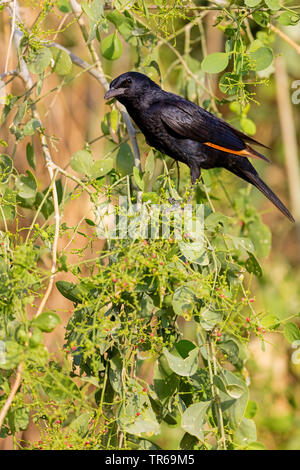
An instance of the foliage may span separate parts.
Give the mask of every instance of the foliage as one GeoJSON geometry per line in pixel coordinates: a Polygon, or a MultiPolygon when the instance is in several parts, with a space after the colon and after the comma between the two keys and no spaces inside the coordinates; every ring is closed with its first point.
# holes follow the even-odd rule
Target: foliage
{"type": "MultiPolygon", "coordinates": [[[[258,406],[249,397],[247,364],[249,335],[256,335],[264,346],[264,332],[280,329],[289,342],[299,339],[299,329],[295,323],[255,310],[251,284],[253,278],[264,276],[259,260],[269,255],[272,235],[251,203],[248,188],[229,195],[222,187],[218,169],[207,173],[195,196],[195,202],[204,205],[204,239],[199,241],[188,235],[180,241],[174,229],[166,238],[148,239],[148,235],[116,239],[104,222],[120,196],[127,196],[131,208],[142,200],[152,215],[155,203],[168,205],[170,197],[183,202],[189,175],[182,167],[180,182],[169,158],[151,149],[142,171],[134,165],[138,154],[129,144],[125,117],[113,103],[101,122],[102,135],[107,143],[107,152],[100,160],[93,154],[92,143],[86,142],[70,159],[72,173],[49,162],[47,150],[43,155],[38,139],[49,149],[55,148],[55,136],[49,135],[37,111],[39,104],[49,92],[41,93],[53,75],[59,76],[59,84],[49,93],[55,93],[71,84],[83,72],[75,73],[76,62],[68,50],[53,42],[56,31],[48,27],[53,12],[60,19],[73,12],[74,1],[58,0],[54,2],[33,2],[37,18],[30,28],[19,19],[17,25],[22,34],[19,49],[19,73],[27,69],[34,83],[25,82],[22,92],[5,94],[1,123],[8,126],[15,145],[12,152],[6,151],[7,141],[1,141],[0,214],[2,221],[0,260],[0,338],[5,349],[0,362],[1,408],[11,392],[16,368],[22,363],[22,381],[0,431],[1,438],[27,428],[31,417],[40,430],[41,441],[25,445],[43,449],[115,449],[119,448],[158,449],[164,425],[181,429],[178,449],[256,449],[264,447],[257,439],[254,417],[258,406]],[[72,274],[73,280],[56,281],[57,291],[74,305],[67,327],[63,351],[49,352],[44,340],[61,322],[59,311],[38,308],[57,272],[72,274]],[[71,200],[82,197],[84,192],[89,196],[93,214],[71,228],[61,220],[71,200]],[[84,246],[70,252],[56,249],[57,238],[65,236],[71,239],[78,233],[85,239],[84,246]],[[54,172],[48,187],[41,189],[37,176],[37,161],[43,157],[54,172]],[[16,148],[25,140],[28,169],[21,173],[15,165],[16,148]],[[103,230],[106,244],[89,259],[87,254],[103,230]],[[54,259],[51,273],[45,259],[54,259]],[[230,208],[223,213],[224,198],[230,208]]],[[[87,26],[80,29],[100,80],[105,82],[101,61],[106,72],[112,61],[121,60],[126,46],[135,56],[137,69],[160,81],[175,73],[178,85],[177,92],[219,114],[221,105],[228,103],[234,115],[233,123],[249,134],[255,134],[255,124],[248,116],[252,104],[256,102],[255,87],[265,83],[272,72],[274,34],[270,31],[269,24],[293,25],[299,23],[299,14],[275,0],[232,2],[217,12],[216,27],[223,31],[226,39],[224,51],[206,55],[202,20],[207,10],[205,6],[189,10],[190,2],[177,0],[170,6],[159,0],[153,2],[117,0],[107,12],[101,0],[81,1],[82,19],[87,26]],[[216,99],[210,85],[211,74],[220,73],[219,86],[224,99],[216,99]],[[166,50],[176,55],[164,64],[163,55],[166,50]],[[182,50],[181,33],[187,36],[182,50]],[[199,55],[199,35],[203,47],[199,55]]],[[[68,38],[69,29],[78,27],[76,15],[68,17],[60,33],[61,38],[68,38]]],[[[1,77],[0,89],[13,78],[1,77]]],[[[137,234],[137,227],[133,224],[131,234],[137,234]]]]}

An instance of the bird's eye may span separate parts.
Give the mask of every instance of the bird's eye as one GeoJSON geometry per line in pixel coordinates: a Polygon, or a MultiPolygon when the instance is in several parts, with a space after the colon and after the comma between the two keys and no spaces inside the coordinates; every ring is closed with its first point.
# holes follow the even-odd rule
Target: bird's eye
{"type": "Polygon", "coordinates": [[[130,85],[132,82],[132,80],[129,76],[126,80],[126,84],[130,85]]]}

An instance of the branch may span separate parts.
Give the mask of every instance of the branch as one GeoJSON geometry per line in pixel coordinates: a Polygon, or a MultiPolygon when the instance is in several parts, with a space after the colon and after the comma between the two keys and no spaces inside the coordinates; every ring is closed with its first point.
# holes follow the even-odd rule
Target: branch
{"type": "Polygon", "coordinates": [[[9,395],[0,413],[0,429],[2,428],[3,422],[8,411],[11,405],[16,394],[21,383],[23,366],[21,362],[18,366],[17,371],[16,378],[9,395]]]}
{"type": "Polygon", "coordinates": [[[298,54],[300,54],[300,45],[299,45],[292,40],[292,39],[279,29],[273,25],[271,24],[269,24],[270,29],[274,32],[292,47],[295,49],[298,54]]]}
{"type": "MultiPolygon", "coordinates": [[[[70,4],[83,36],[92,58],[95,64],[95,66],[97,73],[97,77],[94,73],[93,75],[99,82],[103,87],[106,92],[109,88],[109,84],[105,76],[100,59],[92,43],[88,43],[88,33],[84,22],[81,16],[82,15],[82,11],[81,7],[76,0],[70,0],[70,4]]],[[[140,169],[141,169],[140,153],[136,138],[136,131],[128,114],[124,106],[117,102],[116,106],[121,113],[124,120],[133,149],[134,158],[135,160],[135,166],[140,169]]],[[[78,62],[77,65],[82,66],[78,62]]],[[[71,54],[69,54],[71,59],[72,60],[71,54]]],[[[82,60],[78,58],[81,61],[82,60]]]]}
{"type": "Polygon", "coordinates": [[[277,101],[282,137],[284,148],[286,170],[287,171],[289,191],[292,209],[297,224],[299,243],[300,241],[300,182],[297,143],[297,139],[295,125],[291,103],[288,78],[285,63],[283,57],[277,57],[275,64],[275,71],[276,87],[277,101]]]}

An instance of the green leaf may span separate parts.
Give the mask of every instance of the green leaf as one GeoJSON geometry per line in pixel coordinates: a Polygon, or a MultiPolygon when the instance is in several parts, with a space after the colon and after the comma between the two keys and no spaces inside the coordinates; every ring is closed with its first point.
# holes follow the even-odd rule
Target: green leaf
{"type": "Polygon", "coordinates": [[[281,8],[280,1],[281,0],[265,0],[266,5],[267,5],[269,9],[270,7],[270,10],[275,11],[279,10],[281,8]]]}
{"type": "Polygon", "coordinates": [[[44,47],[44,48],[38,50],[34,52],[32,52],[27,60],[27,63],[29,71],[36,74],[41,74],[51,62],[52,56],[51,52],[48,48],[44,47]]]}
{"type": "Polygon", "coordinates": [[[291,322],[287,322],[284,328],[284,335],[287,341],[292,344],[295,341],[299,341],[300,339],[300,332],[298,327],[295,323],[291,322]]]}
{"type": "Polygon", "coordinates": [[[269,23],[269,14],[263,11],[257,11],[253,12],[253,18],[255,22],[259,25],[263,27],[267,27],[269,23]]]}
{"type": "Polygon", "coordinates": [[[128,392],[127,394],[125,403],[120,405],[117,411],[117,418],[118,424],[121,430],[140,437],[144,433],[156,434],[160,431],[160,427],[157,421],[149,399],[148,395],[142,392],[142,387],[132,379],[131,389],[135,389],[136,391],[132,393],[128,392]]]}
{"type": "Polygon", "coordinates": [[[190,435],[189,433],[185,433],[181,440],[180,445],[180,450],[194,450],[195,447],[198,443],[198,439],[194,436],[190,435]]]}
{"type": "Polygon", "coordinates": [[[206,421],[206,417],[208,409],[212,403],[209,401],[205,401],[203,402],[195,403],[187,408],[183,414],[181,420],[181,425],[182,429],[191,435],[197,437],[200,441],[204,441],[204,428],[206,421]]]}
{"type": "Polygon", "coordinates": [[[181,286],[176,289],[173,296],[172,304],[175,314],[178,315],[183,316],[186,320],[190,320],[192,317],[192,313],[194,309],[195,305],[196,298],[194,292],[189,288],[185,286],[181,286]]]}
{"type": "Polygon", "coordinates": [[[251,419],[256,415],[258,408],[258,406],[256,402],[251,400],[249,400],[247,406],[246,410],[245,411],[245,418],[251,419]]]}
{"type": "Polygon", "coordinates": [[[196,241],[191,243],[185,242],[180,242],[179,245],[180,250],[187,260],[200,265],[203,266],[207,266],[209,263],[209,258],[207,250],[203,247],[203,242],[201,241],[196,241]]]}
{"type": "Polygon", "coordinates": [[[123,366],[122,361],[119,355],[114,355],[110,360],[109,379],[112,387],[114,391],[120,395],[122,394],[123,387],[122,380],[122,374],[123,366]]]}
{"type": "Polygon", "coordinates": [[[251,273],[255,274],[258,278],[262,277],[262,270],[257,260],[253,254],[252,253],[248,253],[249,257],[246,261],[245,266],[248,272],[251,273]]]}
{"type": "Polygon", "coordinates": [[[298,15],[292,12],[286,11],[282,13],[281,13],[277,20],[279,24],[284,26],[295,25],[300,21],[300,15],[298,15]]]}
{"type": "Polygon", "coordinates": [[[3,348],[1,344],[1,354],[0,369],[9,370],[9,369],[13,369],[18,365],[21,360],[21,357],[23,352],[23,348],[17,342],[8,340],[4,342],[4,346],[3,348]]]}
{"type": "Polygon", "coordinates": [[[81,2],[81,6],[83,10],[87,15],[91,21],[99,22],[98,21],[102,18],[104,13],[102,0],[94,0],[90,5],[85,1],[81,2]]]}
{"type": "Polygon", "coordinates": [[[72,62],[70,57],[68,53],[65,51],[57,47],[51,47],[50,49],[54,62],[52,69],[55,72],[59,75],[65,75],[69,74],[72,70],[72,62]]]}
{"type": "Polygon", "coordinates": [[[13,122],[16,126],[21,122],[24,117],[26,113],[27,107],[27,101],[24,101],[19,108],[14,118],[13,122]]]}
{"type": "Polygon", "coordinates": [[[244,387],[243,387],[238,384],[233,383],[231,384],[226,383],[226,382],[223,377],[215,375],[213,378],[213,381],[216,386],[217,387],[222,391],[231,397],[231,398],[236,399],[240,398],[243,395],[244,391],[244,387]]]}
{"type": "Polygon", "coordinates": [[[29,339],[29,344],[30,348],[36,348],[43,343],[43,335],[41,329],[37,327],[34,327],[31,335],[29,339]]]}
{"type": "Polygon", "coordinates": [[[9,176],[12,172],[13,168],[13,163],[12,158],[5,154],[1,154],[0,157],[0,183],[6,183],[8,180],[9,176]]]}
{"type": "Polygon", "coordinates": [[[250,7],[253,8],[251,7],[255,7],[262,1],[260,0],[245,0],[245,4],[250,7]]]}
{"type": "Polygon", "coordinates": [[[269,314],[268,314],[261,319],[261,324],[263,328],[270,329],[275,329],[279,327],[280,325],[280,320],[275,315],[269,314]]]}
{"type": "Polygon", "coordinates": [[[155,168],[155,156],[153,150],[150,150],[146,159],[145,166],[145,173],[148,173],[150,179],[151,177],[152,179],[155,168]]]}
{"type": "Polygon", "coordinates": [[[137,167],[133,167],[133,174],[134,180],[137,186],[143,191],[144,189],[144,183],[141,172],[139,170],[137,167]]]}
{"type": "Polygon", "coordinates": [[[73,283],[66,281],[56,281],[56,286],[60,293],[66,298],[70,300],[75,303],[79,303],[82,302],[83,297],[81,291],[77,285],[73,283]]]}
{"type": "Polygon", "coordinates": [[[29,136],[34,135],[37,129],[40,128],[41,128],[41,124],[38,120],[33,118],[27,122],[23,129],[23,133],[25,136],[29,136]]]}
{"type": "MultiPolygon", "coordinates": [[[[271,246],[271,232],[268,226],[264,225],[258,218],[256,220],[247,224],[248,234],[252,241],[255,249],[255,252],[259,258],[263,258],[268,256],[270,252],[271,246]]],[[[247,250],[250,251],[252,250],[247,250]]]]}
{"type": "Polygon", "coordinates": [[[19,176],[16,181],[16,188],[18,192],[18,196],[24,199],[30,199],[35,197],[36,195],[37,189],[37,185],[35,177],[28,169],[26,173],[27,175],[28,176],[23,175],[19,176]]]}
{"type": "Polygon", "coordinates": [[[254,421],[243,417],[241,421],[240,425],[235,432],[233,438],[235,443],[239,444],[240,445],[245,445],[251,442],[256,441],[257,437],[256,428],[254,421]]]}
{"type": "Polygon", "coordinates": [[[240,249],[250,253],[254,251],[254,247],[252,241],[245,237],[232,237],[232,239],[233,243],[236,248],[236,249],[240,249]]]}
{"type": "Polygon", "coordinates": [[[32,169],[36,170],[36,158],[34,152],[34,148],[32,144],[31,143],[27,143],[26,150],[26,156],[28,163],[32,169]]]}
{"type": "Polygon", "coordinates": [[[8,422],[12,433],[14,434],[22,430],[26,430],[29,424],[30,420],[29,408],[21,407],[19,407],[14,409],[10,409],[9,413],[8,414],[8,422]]]}
{"type": "Polygon", "coordinates": [[[94,164],[93,160],[92,155],[89,151],[85,150],[78,150],[71,158],[70,165],[73,170],[81,174],[87,175],[89,176],[91,175],[91,171],[94,164]]]}
{"type": "Polygon", "coordinates": [[[221,338],[221,340],[218,344],[218,346],[222,351],[223,353],[227,355],[228,360],[234,365],[237,366],[239,362],[239,358],[240,348],[238,342],[234,338],[229,335],[223,334],[221,338]]]}
{"type": "Polygon", "coordinates": [[[261,47],[253,52],[250,53],[250,58],[251,60],[254,64],[254,70],[259,71],[263,70],[270,66],[272,63],[274,58],[272,49],[264,46],[265,47],[261,47]]]}
{"type": "Polygon", "coordinates": [[[90,171],[90,176],[93,178],[99,178],[106,175],[107,174],[113,169],[113,159],[111,158],[106,158],[108,159],[99,160],[94,163],[90,171]]]}
{"type": "Polygon", "coordinates": [[[57,5],[60,11],[67,13],[71,11],[71,7],[68,0],[58,0],[57,5]]]}
{"type": "Polygon", "coordinates": [[[218,73],[224,70],[225,70],[228,65],[229,59],[229,54],[220,52],[216,52],[208,55],[205,58],[202,62],[201,67],[204,72],[209,73],[218,73]]]}
{"type": "Polygon", "coordinates": [[[128,175],[133,173],[134,161],[134,157],[132,153],[131,149],[128,143],[123,143],[120,147],[116,157],[116,165],[117,169],[122,176],[128,175]]]}
{"type": "Polygon", "coordinates": [[[161,403],[164,405],[173,395],[177,389],[179,384],[179,380],[178,376],[174,373],[168,374],[162,366],[158,360],[155,365],[153,379],[154,389],[161,403]]]}
{"type": "Polygon", "coordinates": [[[114,10],[115,11],[109,12],[106,16],[106,18],[112,23],[113,23],[125,40],[128,41],[131,36],[134,28],[134,24],[132,20],[131,19],[126,17],[118,11],[114,10]]]}
{"type": "Polygon", "coordinates": [[[176,344],[175,343],[175,348],[171,353],[164,347],[163,353],[167,360],[169,365],[170,369],[178,375],[183,376],[191,376],[195,374],[197,370],[198,366],[198,358],[199,348],[189,341],[183,340],[176,344]],[[183,349],[187,347],[187,351],[183,349]]]}
{"type": "Polygon", "coordinates": [[[210,331],[214,329],[217,324],[221,322],[223,317],[222,312],[218,312],[208,308],[201,312],[200,322],[201,326],[201,327],[207,331],[210,331]]]}
{"type": "Polygon", "coordinates": [[[122,56],[122,43],[117,34],[117,30],[112,34],[107,36],[102,40],[101,45],[101,52],[104,57],[109,60],[115,60],[122,56]]]}
{"type": "Polygon", "coordinates": [[[38,316],[38,317],[34,319],[33,324],[39,328],[42,331],[47,333],[53,331],[57,325],[61,323],[61,319],[60,318],[56,313],[52,312],[43,312],[43,313],[38,316]]]}
{"type": "Polygon", "coordinates": [[[224,417],[229,420],[230,425],[235,429],[239,426],[242,419],[243,418],[248,401],[248,389],[245,383],[237,376],[231,372],[225,369],[222,369],[223,376],[226,383],[233,385],[234,384],[238,385],[244,389],[243,393],[238,399],[234,399],[230,397],[227,393],[220,391],[221,403],[221,407],[223,411],[224,417]]]}
{"type": "Polygon", "coordinates": [[[84,412],[71,422],[70,426],[70,430],[74,430],[82,437],[83,437],[87,434],[88,430],[88,426],[92,416],[90,412],[84,412]]]}
{"type": "Polygon", "coordinates": [[[256,132],[256,126],[254,122],[251,119],[243,117],[240,121],[241,127],[243,131],[244,132],[249,135],[254,135],[256,132]]]}

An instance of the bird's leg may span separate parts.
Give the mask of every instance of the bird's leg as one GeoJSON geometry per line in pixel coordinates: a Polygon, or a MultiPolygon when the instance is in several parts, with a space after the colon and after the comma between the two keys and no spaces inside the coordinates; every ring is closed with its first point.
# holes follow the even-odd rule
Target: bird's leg
{"type": "Polygon", "coordinates": [[[196,189],[200,181],[201,177],[201,168],[197,167],[192,167],[190,168],[191,176],[191,184],[190,188],[186,191],[186,195],[184,200],[184,204],[186,204],[190,203],[191,200],[194,195],[196,189]]]}

